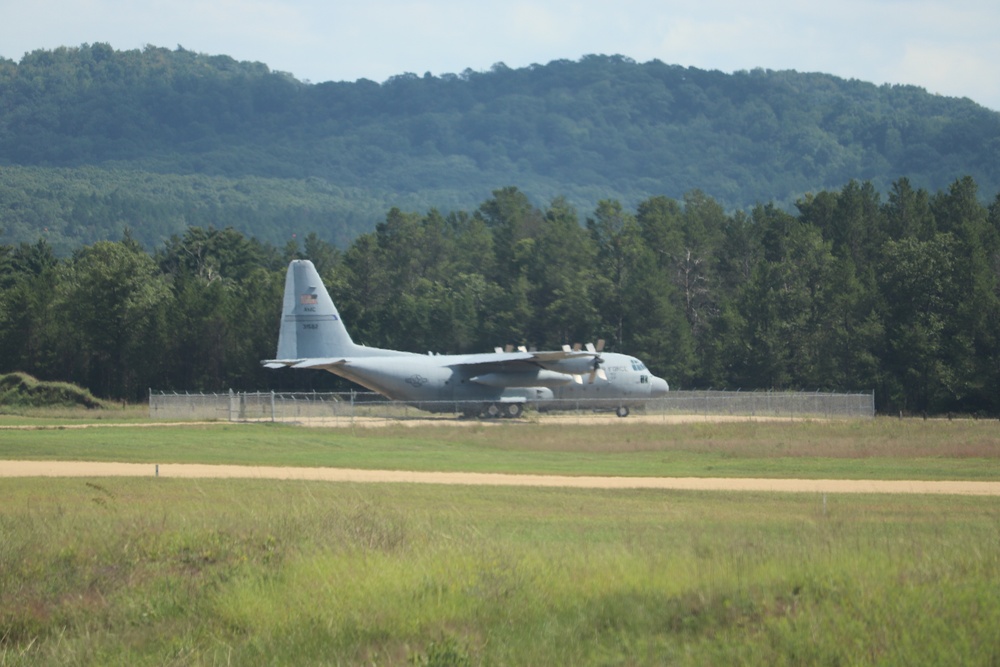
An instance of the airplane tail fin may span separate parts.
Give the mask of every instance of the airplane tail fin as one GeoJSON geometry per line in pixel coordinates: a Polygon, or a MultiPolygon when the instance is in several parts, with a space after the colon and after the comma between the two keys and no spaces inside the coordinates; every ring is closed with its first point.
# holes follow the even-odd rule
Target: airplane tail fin
{"type": "Polygon", "coordinates": [[[277,360],[289,360],[326,357],[350,356],[356,347],[345,327],[336,308],[312,262],[308,260],[293,260],[287,269],[277,353],[277,360]]]}

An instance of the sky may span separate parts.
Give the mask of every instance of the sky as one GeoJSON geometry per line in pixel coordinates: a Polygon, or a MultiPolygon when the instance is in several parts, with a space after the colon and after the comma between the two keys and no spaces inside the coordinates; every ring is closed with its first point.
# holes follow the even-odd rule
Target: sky
{"type": "Polygon", "coordinates": [[[917,85],[932,93],[969,99],[1000,112],[1000,3],[995,0],[620,0],[351,0],[0,0],[0,56],[17,61],[29,51],[105,41],[119,51],[154,45],[259,62],[308,82],[371,80],[381,82],[396,74],[457,74],[467,69],[483,72],[500,61],[512,69],[562,59],[577,60],[587,54],[622,55],[643,63],[657,58],[664,63],[728,72],[759,68],[824,73],[876,83],[917,85]]]}

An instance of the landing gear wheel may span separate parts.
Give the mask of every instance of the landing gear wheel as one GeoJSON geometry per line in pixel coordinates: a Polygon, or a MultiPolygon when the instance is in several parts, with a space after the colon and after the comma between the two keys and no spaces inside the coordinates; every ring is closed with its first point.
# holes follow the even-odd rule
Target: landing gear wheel
{"type": "Polygon", "coordinates": [[[509,403],[504,405],[503,416],[507,418],[519,418],[523,413],[523,405],[520,403],[509,403]]]}
{"type": "Polygon", "coordinates": [[[628,406],[619,406],[616,410],[616,414],[619,418],[623,418],[627,417],[630,413],[628,406]]]}
{"type": "Polygon", "coordinates": [[[501,416],[501,407],[495,403],[491,403],[486,406],[483,413],[486,418],[496,418],[501,416]]]}

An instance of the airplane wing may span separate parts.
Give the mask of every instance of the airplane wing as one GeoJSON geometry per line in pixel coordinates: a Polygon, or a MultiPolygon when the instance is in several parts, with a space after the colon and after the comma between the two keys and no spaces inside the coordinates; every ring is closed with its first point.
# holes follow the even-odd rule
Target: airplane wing
{"type": "Polygon", "coordinates": [[[546,372],[559,374],[563,377],[549,376],[549,381],[557,383],[572,380],[580,383],[582,375],[607,379],[600,365],[604,361],[597,352],[578,350],[533,352],[521,351],[463,355],[450,359],[448,365],[468,372],[489,376],[491,382],[503,382],[500,378],[509,374],[519,375],[546,372]]]}
{"type": "Polygon", "coordinates": [[[603,360],[596,351],[566,349],[559,351],[529,352],[524,350],[516,352],[504,352],[464,355],[449,359],[447,365],[470,375],[470,382],[496,387],[533,386],[561,386],[572,383],[582,384],[586,375],[592,384],[597,376],[606,381],[608,377],[600,366],[603,360]]]}
{"type": "Polygon", "coordinates": [[[456,355],[450,356],[448,366],[471,366],[501,364],[509,364],[522,365],[533,361],[534,353],[520,352],[500,352],[498,353],[481,353],[462,355],[456,355]]]}
{"type": "Polygon", "coordinates": [[[598,357],[600,353],[580,350],[561,350],[559,351],[541,351],[530,353],[534,360],[546,362],[551,361],[557,361],[569,359],[578,359],[583,358],[592,359],[598,357]]]}
{"type": "Polygon", "coordinates": [[[469,366],[492,365],[523,367],[527,365],[536,365],[555,364],[566,361],[586,360],[591,361],[600,355],[587,351],[571,351],[506,352],[486,353],[463,355],[457,355],[450,358],[448,366],[469,366]]]}

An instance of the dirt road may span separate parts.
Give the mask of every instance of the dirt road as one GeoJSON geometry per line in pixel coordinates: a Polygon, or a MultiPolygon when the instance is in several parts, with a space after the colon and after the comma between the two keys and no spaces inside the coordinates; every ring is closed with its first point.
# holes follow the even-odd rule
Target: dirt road
{"type": "Polygon", "coordinates": [[[555,487],[607,489],[676,489],[681,490],[836,493],[941,494],[993,496],[1000,495],[1000,482],[940,481],[821,480],[744,478],[671,478],[615,477],[429,472],[261,466],[236,466],[185,464],[148,464],[50,461],[0,461],[0,477],[107,477],[112,476],[186,478],[236,478],[327,481],[333,482],[443,484],[462,485],[555,487]]]}
{"type": "MultiPolygon", "coordinates": [[[[746,422],[791,422],[797,419],[786,417],[734,415],[632,415],[625,419],[619,418],[612,413],[582,413],[548,414],[530,419],[509,420],[505,419],[460,419],[449,415],[445,416],[420,414],[415,416],[397,417],[362,416],[318,417],[300,417],[278,420],[283,423],[316,428],[365,428],[437,426],[466,428],[475,427],[530,426],[535,423],[550,425],[579,425],[596,426],[642,424],[664,424],[746,422]]],[[[208,421],[88,422],[83,423],[33,424],[0,425],[0,430],[65,430],[103,428],[164,428],[231,425],[250,425],[273,421],[262,418],[236,422],[208,421]]],[[[820,419],[799,419],[796,421],[823,421],[820,419]]]]}

